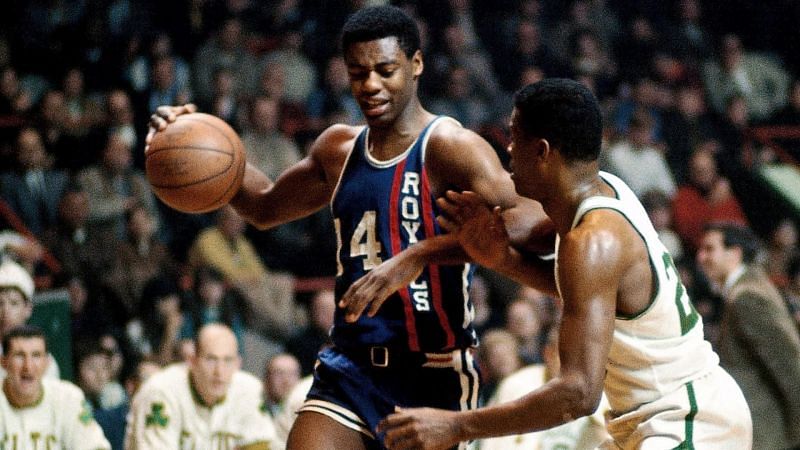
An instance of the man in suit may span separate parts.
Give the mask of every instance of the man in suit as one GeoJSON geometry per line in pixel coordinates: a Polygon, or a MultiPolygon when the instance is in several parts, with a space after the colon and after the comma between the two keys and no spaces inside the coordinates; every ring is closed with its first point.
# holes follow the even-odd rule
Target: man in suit
{"type": "Polygon", "coordinates": [[[35,128],[23,128],[18,135],[16,143],[16,150],[18,170],[0,174],[0,198],[6,201],[9,205],[31,231],[39,237],[44,230],[56,223],[58,203],[67,186],[68,176],[66,172],[50,168],[51,162],[46,152],[40,133],[35,128]]]}
{"type": "Polygon", "coordinates": [[[750,407],[753,421],[753,449],[775,449],[800,448],[800,383],[800,335],[779,292],[768,278],[765,272],[752,263],[758,248],[756,239],[747,228],[730,224],[712,224],[706,227],[697,256],[697,262],[710,280],[719,287],[725,302],[720,329],[719,353],[722,366],[735,378],[742,390],[750,407]]]}

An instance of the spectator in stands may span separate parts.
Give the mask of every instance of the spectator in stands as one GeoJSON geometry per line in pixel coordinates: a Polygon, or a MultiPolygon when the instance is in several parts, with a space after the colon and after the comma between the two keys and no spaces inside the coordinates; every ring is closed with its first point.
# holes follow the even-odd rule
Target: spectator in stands
{"type": "MultiPolygon", "coordinates": [[[[212,81],[214,72],[219,68],[223,67],[232,71],[236,76],[235,90],[238,95],[246,95],[254,89],[258,65],[256,59],[251,55],[246,47],[241,20],[233,16],[223,21],[220,27],[198,49],[194,56],[193,65],[193,85],[198,101],[208,101],[212,96],[212,81]]],[[[170,104],[183,104],[180,102],[161,102],[148,110],[154,112],[155,106],[170,104]]]]}
{"type": "Polygon", "coordinates": [[[78,275],[70,274],[64,274],[65,281],[64,285],[68,292],[70,303],[70,316],[71,336],[73,343],[82,342],[87,342],[99,339],[104,334],[114,331],[120,318],[113,314],[117,310],[108,308],[108,302],[106,297],[97,285],[92,282],[90,287],[85,280],[78,275]]]}
{"type": "Polygon", "coordinates": [[[482,376],[482,384],[479,396],[479,404],[485,404],[494,393],[496,388],[503,379],[523,366],[520,354],[519,342],[515,336],[505,329],[495,328],[486,331],[481,338],[481,344],[478,350],[478,362],[482,376]]]}
{"type": "Polygon", "coordinates": [[[687,168],[693,149],[700,144],[709,140],[717,139],[717,123],[707,108],[702,87],[687,85],[681,87],[677,90],[674,108],[664,113],[663,120],[663,135],[666,146],[666,159],[669,167],[679,185],[685,183],[688,176],[687,168]]]}
{"type": "Polygon", "coordinates": [[[134,349],[141,355],[151,357],[160,364],[165,365],[179,360],[178,356],[180,333],[183,322],[183,315],[178,287],[171,277],[160,276],[149,281],[144,287],[140,304],[141,310],[138,316],[127,324],[126,334],[134,349]]]}
{"type": "Polygon", "coordinates": [[[254,98],[251,103],[247,123],[241,134],[242,141],[246,150],[248,161],[266,173],[271,179],[275,179],[286,169],[301,159],[301,152],[295,141],[290,137],[286,135],[279,129],[280,119],[280,105],[278,100],[262,95],[254,98]]]}
{"type": "Polygon", "coordinates": [[[688,182],[679,188],[672,201],[674,227],[686,247],[688,254],[693,254],[700,244],[704,228],[708,223],[724,221],[747,225],[747,220],[739,203],[731,191],[730,184],[728,180],[717,173],[717,166],[710,145],[703,144],[695,149],[690,161],[688,182]]]}
{"type": "Polygon", "coordinates": [[[309,59],[302,51],[303,41],[303,36],[299,28],[289,28],[282,31],[279,41],[279,46],[265,54],[261,61],[263,65],[275,63],[281,66],[285,75],[284,90],[281,97],[284,101],[296,105],[305,105],[310,95],[317,84],[318,77],[316,68],[309,59]]]}
{"type": "Polygon", "coordinates": [[[231,329],[236,337],[240,349],[243,349],[244,329],[241,307],[242,301],[237,291],[227,288],[224,275],[214,268],[202,266],[195,269],[194,280],[194,289],[191,296],[186,302],[186,311],[184,311],[180,335],[180,340],[193,340],[201,326],[211,323],[222,323],[231,329]]]}
{"type": "Polygon", "coordinates": [[[800,447],[800,390],[797,383],[800,378],[800,334],[779,292],[760,267],[753,263],[759,246],[755,236],[745,227],[727,224],[712,224],[705,229],[697,255],[697,263],[725,298],[718,349],[721,366],[731,374],[742,389],[749,406],[753,422],[753,449],[782,449],[800,447]]]}
{"type": "Polygon", "coordinates": [[[78,354],[76,366],[77,370],[77,384],[82,389],[93,409],[102,410],[115,408],[126,402],[126,395],[122,386],[112,376],[110,355],[98,345],[97,341],[79,343],[77,350],[78,354]]]}
{"type": "Polygon", "coordinates": [[[130,407],[130,401],[143,383],[154,374],[160,370],[161,366],[152,360],[147,358],[143,358],[136,363],[134,368],[124,380],[124,386],[126,393],[126,401],[115,408],[94,411],[95,418],[109,441],[111,445],[112,450],[124,450],[124,439],[126,424],[126,420],[130,407]]]}
{"type": "Polygon", "coordinates": [[[767,119],[786,104],[788,97],[789,77],[780,61],[766,55],[745,50],[739,36],[731,33],[724,36],[721,41],[719,59],[706,62],[702,68],[704,82],[711,104],[719,114],[723,114],[729,100],[735,96],[742,96],[746,101],[750,120],[758,122],[767,119]]]}
{"type": "Polygon", "coordinates": [[[274,418],[278,416],[286,406],[285,402],[292,389],[300,381],[301,375],[301,371],[299,362],[293,355],[286,353],[282,353],[276,355],[271,358],[265,368],[263,379],[264,389],[264,406],[269,414],[274,418]]]}
{"type": "Polygon", "coordinates": [[[328,59],[325,68],[324,79],[322,85],[310,95],[306,107],[306,111],[309,122],[308,126],[311,131],[318,133],[334,123],[342,123],[350,125],[356,125],[364,120],[360,109],[356,101],[352,96],[350,90],[348,73],[344,60],[339,54],[328,59]]]}
{"type": "Polygon", "coordinates": [[[652,142],[653,128],[653,119],[645,110],[638,110],[632,119],[628,133],[619,140],[608,147],[606,154],[607,161],[605,169],[624,180],[639,197],[649,190],[658,189],[670,196],[675,193],[676,188],[673,176],[667,164],[662,151],[652,142]]]}
{"type": "Polygon", "coordinates": [[[703,22],[703,14],[702,5],[699,0],[679,0],[677,7],[677,20],[670,31],[668,41],[671,46],[670,50],[676,53],[680,58],[691,66],[696,67],[712,56],[713,48],[712,38],[707,27],[703,22]]]}
{"type": "Polygon", "coordinates": [[[77,177],[78,184],[87,192],[90,208],[88,223],[100,231],[112,233],[118,240],[126,239],[126,215],[138,204],[146,208],[154,220],[158,223],[158,213],[153,193],[143,174],[132,166],[132,148],[124,136],[118,132],[109,135],[103,151],[100,163],[89,167],[80,172],[77,177]]]}
{"type": "Polygon", "coordinates": [[[116,135],[131,149],[135,149],[134,153],[134,166],[140,169],[144,168],[144,152],[138,150],[144,146],[140,144],[140,138],[135,121],[135,113],[130,95],[124,89],[113,89],[107,92],[105,100],[105,121],[101,129],[109,135],[116,135]]]}
{"type": "MultiPolygon", "coordinates": [[[[0,259],[0,339],[5,340],[5,336],[17,327],[25,325],[33,312],[33,295],[35,290],[33,280],[26,270],[11,260],[5,259],[0,259]]],[[[45,376],[51,379],[58,379],[60,375],[59,367],[52,355],[48,354],[50,361],[47,366],[45,376]]],[[[6,374],[0,367],[0,377],[6,374]]],[[[0,344],[0,354],[3,354],[3,348],[0,344]]]]}
{"type": "Polygon", "coordinates": [[[44,256],[46,250],[38,240],[31,236],[26,236],[10,229],[0,229],[0,258],[8,256],[18,263],[30,273],[34,273],[35,269],[44,256]]]}
{"type": "Polygon", "coordinates": [[[489,105],[477,93],[477,88],[466,68],[453,63],[448,69],[445,76],[445,86],[430,102],[429,108],[433,113],[452,117],[459,121],[463,126],[475,130],[491,119],[489,105]]]}
{"type": "Polygon", "coordinates": [[[523,365],[542,362],[541,347],[543,326],[540,315],[536,297],[543,297],[541,293],[532,288],[524,287],[520,292],[519,296],[509,303],[506,309],[505,320],[505,327],[517,341],[518,352],[523,365]]]}
{"type": "Polygon", "coordinates": [[[199,102],[198,105],[200,110],[218,117],[224,120],[235,129],[239,130],[241,127],[243,105],[240,104],[239,97],[235,91],[235,75],[232,70],[224,67],[220,67],[212,74],[212,96],[205,102],[199,102]]]}
{"type": "Polygon", "coordinates": [[[33,101],[29,92],[22,87],[15,68],[11,66],[4,66],[0,72],[0,116],[13,116],[22,117],[31,109],[33,101]]]}
{"type": "Polygon", "coordinates": [[[67,186],[68,176],[66,172],[51,168],[52,161],[46,152],[40,133],[35,128],[25,127],[19,132],[16,142],[16,153],[17,169],[0,174],[0,196],[8,204],[24,223],[27,228],[37,236],[41,236],[46,229],[56,224],[57,218],[58,204],[67,186]]]}
{"type": "Polygon", "coordinates": [[[245,223],[232,207],[227,206],[218,211],[216,225],[201,232],[197,237],[189,253],[189,262],[196,267],[203,265],[213,267],[224,275],[227,281],[239,290],[247,301],[249,312],[249,326],[273,338],[286,339],[292,330],[302,325],[304,317],[294,299],[293,277],[285,273],[272,272],[265,267],[249,239],[244,235],[245,223]]]}
{"type": "Polygon", "coordinates": [[[128,320],[138,313],[143,288],[147,281],[158,275],[175,276],[177,272],[177,263],[167,247],[157,239],[157,221],[150,210],[141,204],[136,203],[125,213],[126,219],[126,238],[117,242],[113,249],[111,265],[104,281],[107,287],[124,308],[128,320]]]}
{"type": "Polygon", "coordinates": [[[101,118],[101,109],[97,101],[89,96],[85,89],[85,84],[84,73],[80,67],[74,67],[67,70],[63,77],[61,86],[64,96],[64,100],[66,108],[66,130],[70,135],[79,139],[79,142],[86,142],[84,139],[91,129],[99,123],[101,118]]]}
{"type": "Polygon", "coordinates": [[[680,238],[673,228],[673,217],[672,203],[670,197],[661,191],[655,190],[650,190],[640,197],[641,202],[648,214],[648,216],[658,234],[659,240],[664,244],[675,261],[681,260],[684,256],[683,244],[680,238]]]}
{"type": "MultiPolygon", "coordinates": [[[[527,449],[554,450],[566,448],[574,450],[593,450],[609,438],[605,425],[604,415],[610,408],[604,395],[599,407],[592,415],[583,417],[554,428],[532,433],[487,439],[480,442],[480,450],[500,450],[527,449]]],[[[548,334],[543,350],[543,362],[525,366],[509,374],[502,379],[487,405],[495,405],[515,400],[536,389],[560,373],[560,363],[558,351],[558,327],[554,327],[548,334]]]]}
{"type": "Polygon", "coordinates": [[[175,58],[171,55],[163,55],[155,58],[152,63],[151,72],[151,80],[148,88],[139,95],[138,102],[138,117],[146,117],[148,111],[154,111],[157,106],[165,104],[173,104],[169,102],[188,102],[193,98],[193,94],[188,88],[188,86],[182,86],[179,82],[177,76],[175,58]]]}
{"type": "Polygon", "coordinates": [[[295,356],[300,363],[304,375],[311,374],[319,351],[322,347],[331,343],[330,332],[334,322],[335,298],[333,289],[322,289],[314,293],[309,302],[308,311],[308,325],[295,331],[286,343],[286,351],[295,356]]]}
{"type": "Polygon", "coordinates": [[[788,268],[788,273],[789,283],[782,291],[783,294],[790,312],[795,321],[799,332],[800,330],[800,256],[796,255],[790,262],[788,268]]]}
{"type": "Polygon", "coordinates": [[[793,219],[785,218],[776,225],[769,234],[763,254],[763,265],[768,277],[777,287],[782,289],[788,285],[789,281],[789,265],[792,260],[800,254],[800,249],[798,246],[798,229],[793,219]]]}
{"type": "Polygon", "coordinates": [[[55,159],[55,167],[68,170],[72,173],[94,162],[97,156],[95,149],[86,145],[81,145],[81,140],[69,134],[68,117],[68,112],[63,91],[51,89],[44,92],[39,102],[35,118],[36,127],[42,135],[42,139],[48,154],[55,159]]]}

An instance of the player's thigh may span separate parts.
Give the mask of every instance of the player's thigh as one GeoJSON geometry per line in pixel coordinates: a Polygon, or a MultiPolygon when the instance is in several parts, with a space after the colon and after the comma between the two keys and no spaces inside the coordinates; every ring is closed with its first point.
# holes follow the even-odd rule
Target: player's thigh
{"type": "Polygon", "coordinates": [[[365,442],[365,437],[362,433],[346,427],[325,415],[310,411],[300,412],[292,427],[288,437],[286,450],[339,450],[343,449],[362,450],[369,450],[370,448],[365,442]]]}

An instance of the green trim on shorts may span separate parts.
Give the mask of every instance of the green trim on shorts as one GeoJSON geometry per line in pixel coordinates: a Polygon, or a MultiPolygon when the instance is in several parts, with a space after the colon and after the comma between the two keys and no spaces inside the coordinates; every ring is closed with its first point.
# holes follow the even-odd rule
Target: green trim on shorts
{"type": "Polygon", "coordinates": [[[694,418],[698,411],[696,399],[692,382],[687,382],[686,387],[690,406],[690,410],[685,419],[685,440],[672,450],[694,450],[695,448],[693,442],[693,426],[694,418]]]}

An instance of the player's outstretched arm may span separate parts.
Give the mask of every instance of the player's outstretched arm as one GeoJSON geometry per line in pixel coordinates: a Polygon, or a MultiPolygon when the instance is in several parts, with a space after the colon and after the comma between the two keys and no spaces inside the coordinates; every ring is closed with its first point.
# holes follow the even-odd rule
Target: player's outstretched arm
{"type": "Polygon", "coordinates": [[[604,231],[599,233],[587,232],[565,237],[559,249],[559,277],[564,307],[559,344],[561,371],[559,375],[540,388],[514,401],[475,410],[459,412],[433,410],[428,408],[416,409],[403,409],[387,417],[379,424],[378,431],[385,434],[385,443],[390,450],[416,449],[429,450],[446,449],[461,441],[513,434],[520,434],[554,427],[594,412],[600,401],[606,362],[613,334],[618,286],[627,264],[623,243],[612,234],[604,231]]]}

